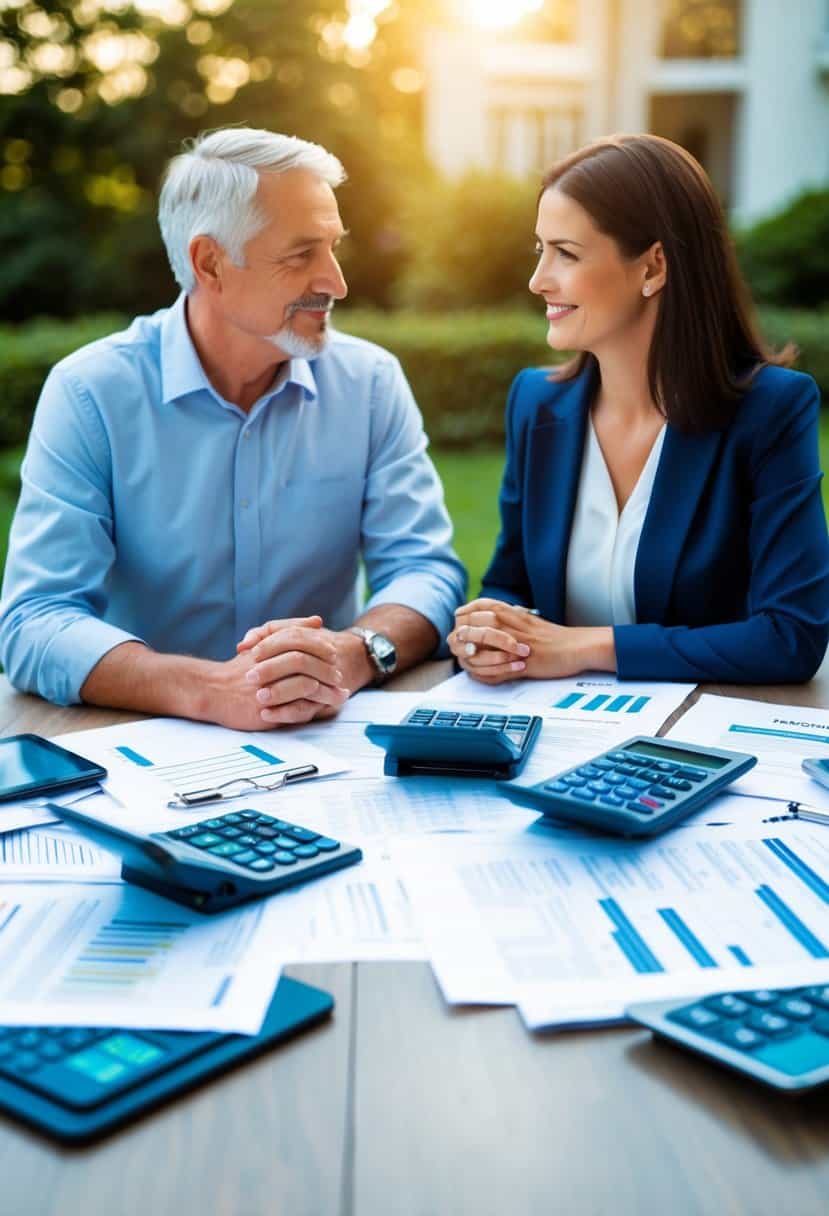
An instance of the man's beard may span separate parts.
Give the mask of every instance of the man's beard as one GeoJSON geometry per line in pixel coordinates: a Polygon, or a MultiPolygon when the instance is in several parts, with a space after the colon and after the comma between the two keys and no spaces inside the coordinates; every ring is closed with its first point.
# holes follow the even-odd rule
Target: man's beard
{"type": "Polygon", "coordinates": [[[320,311],[324,309],[330,312],[333,307],[333,301],[331,296],[305,296],[288,306],[285,325],[275,334],[270,336],[268,340],[291,358],[301,358],[310,359],[319,355],[327,346],[329,339],[327,320],[322,325],[318,334],[309,337],[297,334],[291,326],[290,321],[293,316],[302,311],[320,311]]]}

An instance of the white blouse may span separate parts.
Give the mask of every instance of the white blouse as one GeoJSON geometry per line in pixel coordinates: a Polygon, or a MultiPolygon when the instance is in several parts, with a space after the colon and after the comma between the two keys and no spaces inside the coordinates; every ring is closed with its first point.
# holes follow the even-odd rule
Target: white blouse
{"type": "Polygon", "coordinates": [[[637,551],[665,436],[665,425],[660,429],[637,482],[620,514],[612,483],[592,422],[589,417],[566,567],[566,623],[571,626],[621,625],[635,623],[634,572],[637,551]]]}

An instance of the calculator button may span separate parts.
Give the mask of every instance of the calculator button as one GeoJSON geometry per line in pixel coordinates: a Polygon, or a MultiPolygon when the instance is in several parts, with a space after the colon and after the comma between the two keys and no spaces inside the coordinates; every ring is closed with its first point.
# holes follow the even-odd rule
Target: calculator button
{"type": "Polygon", "coordinates": [[[676,767],[676,765],[670,762],[657,760],[652,762],[651,767],[663,773],[673,773],[676,767]]]}
{"type": "Polygon", "coordinates": [[[547,792],[558,793],[565,793],[569,788],[565,782],[561,780],[557,780],[543,784],[542,789],[547,792]]]}
{"type": "Polygon", "coordinates": [[[516,715],[509,717],[510,725],[515,727],[526,726],[530,725],[531,717],[528,715],[524,715],[514,716],[516,715]]]}
{"type": "Polygon", "coordinates": [[[272,841],[263,841],[256,844],[255,848],[258,855],[271,855],[277,851],[277,844],[272,841]]]}
{"type": "Polygon", "coordinates": [[[287,834],[304,843],[310,843],[316,841],[319,834],[314,832],[309,829],[297,826],[289,826],[285,829],[287,834]]]}
{"type": "Polygon", "coordinates": [[[599,771],[594,769],[591,765],[586,765],[580,767],[575,770],[575,774],[585,778],[593,778],[599,775],[599,771]]]}
{"type": "MultiPolygon", "coordinates": [[[[283,866],[291,865],[297,863],[297,858],[293,852],[288,852],[283,850],[274,854],[272,859],[270,859],[272,863],[276,863],[283,866]]],[[[257,868],[254,864],[250,868],[257,868]]]]}
{"type": "Polygon", "coordinates": [[[612,787],[604,781],[592,781],[587,787],[591,792],[598,794],[606,794],[611,792],[612,787]]]}
{"type": "Polygon", "coordinates": [[[667,1015],[669,1019],[694,1029],[705,1030],[720,1024],[721,1020],[716,1013],[702,1005],[691,1005],[671,1012],[667,1015]]]}
{"type": "Polygon", "coordinates": [[[748,1012],[749,1006],[738,996],[734,994],[714,995],[703,1002],[706,1007],[721,1015],[728,1017],[738,1017],[748,1012]]]}
{"type": "Polygon", "coordinates": [[[653,814],[653,808],[646,805],[638,800],[628,802],[628,809],[643,815],[649,815],[653,814]]]}
{"type": "Polygon", "coordinates": [[[340,843],[332,838],[320,837],[315,842],[317,849],[323,852],[333,852],[339,849],[340,843]]]}
{"type": "Polygon", "coordinates": [[[747,1025],[753,1029],[771,1036],[778,1037],[791,1032],[794,1028],[789,1020],[772,1012],[755,1010],[747,1020],[747,1025]]]}
{"type": "Polygon", "coordinates": [[[621,763],[625,763],[629,758],[629,753],[625,752],[617,752],[613,753],[608,753],[608,759],[621,763]]]}
{"type": "Polygon", "coordinates": [[[89,1044],[98,1037],[100,1032],[85,1028],[73,1028],[66,1032],[62,1039],[62,1041],[67,1048],[73,1051],[81,1049],[89,1044]]]}
{"type": "Polygon", "coordinates": [[[612,793],[607,793],[609,794],[600,795],[599,800],[604,804],[616,807],[620,807],[624,805],[623,799],[612,793]]]}
{"type": "Polygon", "coordinates": [[[650,788],[651,783],[636,777],[629,777],[627,783],[627,784],[637,790],[642,791],[650,788]]]}
{"type": "Polygon", "coordinates": [[[483,715],[463,715],[458,719],[458,724],[467,727],[477,727],[482,720],[483,715]]]}
{"type": "Polygon", "coordinates": [[[803,990],[803,995],[814,1004],[829,1010],[829,986],[814,986],[803,990]]]}
{"type": "Polygon", "coordinates": [[[580,787],[586,785],[586,779],[576,774],[568,774],[560,779],[568,786],[573,787],[580,787]]]}
{"type": "Polygon", "coordinates": [[[717,1037],[726,1044],[744,1051],[751,1051],[764,1044],[766,1040],[752,1029],[745,1026],[730,1024],[724,1024],[717,1030],[717,1037]]]}
{"type": "Polygon", "coordinates": [[[664,804],[660,801],[648,795],[640,795],[637,801],[641,806],[647,807],[651,810],[656,810],[661,809],[664,804]]]}
{"type": "Polygon", "coordinates": [[[283,849],[291,849],[296,845],[296,840],[293,836],[289,836],[286,834],[279,834],[273,842],[273,847],[283,849]]]}
{"type": "Polygon", "coordinates": [[[241,820],[249,820],[258,818],[258,812],[251,810],[243,810],[238,813],[241,820]]]}
{"type": "Polygon", "coordinates": [[[247,868],[258,872],[262,872],[270,870],[274,868],[274,862],[271,858],[259,857],[256,860],[250,863],[247,868]]]}
{"type": "Polygon", "coordinates": [[[579,789],[571,791],[573,798],[578,801],[594,802],[599,796],[588,788],[579,789]]]}
{"type": "Polygon", "coordinates": [[[256,817],[256,826],[276,827],[279,823],[279,821],[273,817],[265,814],[258,814],[256,817]]]}
{"type": "Polygon", "coordinates": [[[604,772],[615,770],[615,765],[611,762],[603,758],[591,760],[592,766],[604,772]]]}
{"type": "Polygon", "coordinates": [[[771,1005],[782,996],[778,991],[762,989],[742,992],[738,995],[744,1000],[755,1006],[763,1007],[771,1005]]]}
{"type": "Polygon", "coordinates": [[[243,834],[239,828],[232,826],[228,826],[219,830],[219,834],[228,839],[235,839],[243,834]]]}
{"type": "Polygon", "coordinates": [[[693,788],[692,783],[686,780],[672,777],[665,777],[663,784],[667,787],[675,790],[686,791],[693,788]]]}
{"type": "Polygon", "coordinates": [[[702,771],[683,767],[678,769],[674,775],[679,778],[685,779],[696,783],[705,779],[708,773],[702,771]]]}
{"type": "Polygon", "coordinates": [[[242,814],[233,812],[225,815],[223,818],[224,823],[229,824],[236,824],[242,821],[242,814]]]}
{"type": "Polygon", "coordinates": [[[220,837],[214,833],[204,832],[198,835],[193,836],[189,839],[188,843],[200,849],[207,849],[222,842],[220,837]]]}
{"type": "Polygon", "coordinates": [[[626,763],[624,764],[620,764],[615,771],[625,777],[636,776],[639,770],[638,767],[626,763]]]}
{"type": "Polygon", "coordinates": [[[257,823],[255,826],[257,835],[261,838],[274,838],[281,834],[277,829],[267,826],[261,826],[257,823]]]}
{"type": "Polygon", "coordinates": [[[20,1052],[11,1060],[4,1066],[9,1070],[23,1074],[33,1073],[43,1066],[43,1061],[34,1052],[28,1051],[20,1052]]]}
{"type": "Polygon", "coordinates": [[[318,855],[319,849],[313,844],[298,845],[294,850],[295,856],[304,859],[311,858],[318,855]]]}
{"type": "Polygon", "coordinates": [[[203,829],[214,830],[223,826],[223,819],[219,818],[212,818],[201,822],[198,826],[203,829]]]}
{"type": "Polygon", "coordinates": [[[246,850],[235,855],[233,859],[234,863],[240,865],[247,866],[249,863],[257,858],[257,853],[252,850],[246,850]]]}
{"type": "Polygon", "coordinates": [[[17,1037],[17,1046],[27,1050],[36,1048],[42,1042],[42,1035],[39,1030],[31,1029],[24,1032],[17,1037]]]}
{"type": "Polygon", "coordinates": [[[197,834],[200,830],[197,825],[193,825],[168,832],[166,835],[175,839],[187,839],[197,834]]]}
{"type": "Polygon", "coordinates": [[[815,1010],[812,1005],[798,997],[790,997],[777,1004],[776,1011],[782,1015],[795,1020],[800,1021],[808,1020],[814,1014],[815,1010]]]}
{"type": "Polygon", "coordinates": [[[650,796],[666,801],[671,801],[676,799],[676,793],[662,786],[651,786],[648,792],[650,796]]]}
{"type": "Polygon", "coordinates": [[[62,1047],[53,1040],[47,1040],[38,1048],[38,1053],[43,1060],[48,1061],[55,1061],[63,1058],[66,1053],[62,1047]]]}
{"type": "Polygon", "coordinates": [[[255,835],[247,834],[238,838],[240,844],[246,846],[253,846],[259,843],[259,837],[255,835]]]}
{"type": "Polygon", "coordinates": [[[235,841],[225,841],[207,850],[213,855],[221,857],[231,857],[243,851],[243,847],[235,841]]]}

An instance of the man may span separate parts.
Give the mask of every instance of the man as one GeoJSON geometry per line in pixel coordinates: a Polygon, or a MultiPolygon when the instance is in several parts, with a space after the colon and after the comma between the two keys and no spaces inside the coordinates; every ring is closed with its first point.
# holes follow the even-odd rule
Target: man
{"type": "Polygon", "coordinates": [[[22,492],[11,532],[0,617],[0,658],[13,684],[62,704],[83,702],[208,721],[250,731],[332,715],[353,691],[429,656],[451,627],[453,610],[464,599],[465,575],[450,546],[451,529],[416,405],[396,359],[374,345],[328,330],[330,310],[347,290],[335,253],[344,233],[333,190],[345,177],[339,161],[315,144],[268,132],[235,128],[203,136],[169,165],[159,208],[160,229],[182,294],[172,308],[135,320],[127,330],[81,349],[54,367],[42,391],[22,472],[22,492]],[[361,555],[372,594],[360,615],[357,584],[361,555]]]}

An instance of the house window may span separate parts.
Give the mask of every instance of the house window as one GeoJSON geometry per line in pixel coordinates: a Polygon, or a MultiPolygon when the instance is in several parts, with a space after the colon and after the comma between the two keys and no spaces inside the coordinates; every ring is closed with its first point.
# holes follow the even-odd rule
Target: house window
{"type": "Polygon", "coordinates": [[[734,58],[741,52],[741,23],[743,6],[740,0],[664,0],[661,52],[662,58],[734,58]]]}

